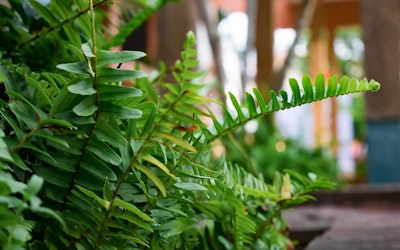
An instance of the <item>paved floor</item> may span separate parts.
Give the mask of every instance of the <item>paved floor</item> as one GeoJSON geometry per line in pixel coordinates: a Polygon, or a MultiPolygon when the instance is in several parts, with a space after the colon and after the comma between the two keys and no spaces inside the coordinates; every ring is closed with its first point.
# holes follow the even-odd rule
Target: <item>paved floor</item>
{"type": "MultiPolygon", "coordinates": [[[[294,232],[299,236],[308,237],[307,232],[319,233],[319,236],[315,237],[305,248],[305,250],[400,250],[400,211],[399,207],[387,208],[383,209],[370,208],[352,208],[330,205],[324,205],[320,206],[307,206],[285,211],[283,216],[288,222],[294,232]]],[[[301,247],[295,249],[303,249],[301,247]]]]}

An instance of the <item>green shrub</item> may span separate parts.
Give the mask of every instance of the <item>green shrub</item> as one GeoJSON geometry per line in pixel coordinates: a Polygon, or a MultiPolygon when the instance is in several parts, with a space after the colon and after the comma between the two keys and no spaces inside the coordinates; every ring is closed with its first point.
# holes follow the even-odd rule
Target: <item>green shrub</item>
{"type": "Polygon", "coordinates": [[[155,75],[148,77],[138,69],[124,70],[111,66],[139,59],[146,54],[136,51],[115,52],[107,50],[110,46],[120,44],[130,31],[166,1],[153,1],[147,6],[144,1],[128,1],[123,4],[136,4],[136,8],[123,8],[135,14],[135,18],[124,24],[113,37],[104,27],[107,0],[87,1],[80,0],[54,1],[42,5],[39,1],[11,1],[0,5],[1,35],[0,75],[3,89],[0,105],[0,244],[3,249],[262,249],[283,249],[291,243],[287,236],[286,224],[280,217],[281,210],[312,198],[308,193],[317,189],[333,187],[330,182],[306,177],[291,171],[283,174],[276,173],[272,184],[266,183],[260,174],[247,171],[248,167],[231,164],[223,157],[213,157],[213,145],[218,139],[249,121],[276,111],[343,94],[378,89],[380,85],[374,81],[330,77],[326,86],[322,75],[317,76],[314,88],[309,77],[305,76],[300,86],[295,80],[290,80],[294,98],[288,100],[286,92],[270,93],[272,101],[266,104],[259,90],[246,94],[246,102],[242,106],[234,96],[229,96],[235,109],[231,110],[221,104],[224,116],[220,117],[206,109],[209,102],[219,102],[205,98],[197,93],[203,86],[194,80],[202,75],[195,70],[197,65],[194,35],[188,32],[180,61],[170,68],[162,67],[155,75]],[[176,81],[170,83],[163,79],[170,73],[176,81]],[[133,88],[121,84],[127,80],[133,81],[133,88]],[[210,127],[203,118],[213,123],[210,127]],[[160,93],[154,85],[163,89],[160,93]]]}

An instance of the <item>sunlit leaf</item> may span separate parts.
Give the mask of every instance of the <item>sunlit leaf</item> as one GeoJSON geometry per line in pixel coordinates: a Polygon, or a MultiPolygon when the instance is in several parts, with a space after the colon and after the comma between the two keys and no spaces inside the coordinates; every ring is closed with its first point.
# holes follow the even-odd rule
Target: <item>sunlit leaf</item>
{"type": "Polygon", "coordinates": [[[117,197],[114,201],[113,205],[119,207],[123,208],[136,215],[140,218],[144,220],[149,222],[153,222],[153,219],[145,213],[143,212],[134,205],[118,198],[117,197]]]}
{"type": "Polygon", "coordinates": [[[165,164],[164,164],[157,159],[150,155],[146,155],[142,156],[142,159],[146,161],[151,163],[159,168],[165,173],[170,176],[170,177],[175,178],[175,177],[170,171],[165,164]]]}
{"type": "Polygon", "coordinates": [[[156,186],[160,191],[163,197],[166,197],[166,189],[164,185],[160,179],[155,175],[155,173],[148,168],[144,166],[138,164],[134,166],[136,168],[147,176],[156,186]]]}
{"type": "Polygon", "coordinates": [[[72,93],[80,95],[91,95],[96,93],[97,92],[93,87],[93,79],[91,78],[87,78],[81,80],[76,83],[72,84],[68,86],[68,90],[72,93]]]}
{"type": "Polygon", "coordinates": [[[115,51],[101,50],[97,50],[96,52],[97,58],[97,62],[99,66],[102,66],[110,64],[115,64],[127,62],[139,59],[145,56],[146,56],[146,54],[142,52],[138,51],[115,51]]]}
{"type": "Polygon", "coordinates": [[[85,61],[81,62],[76,62],[72,63],[58,64],[57,67],[58,68],[66,71],[72,73],[89,76],[93,74],[92,70],[89,67],[87,62],[85,61]]]}
{"type": "Polygon", "coordinates": [[[181,138],[174,136],[171,134],[161,133],[157,133],[157,135],[167,139],[168,140],[177,145],[183,148],[192,152],[196,152],[196,148],[195,148],[189,143],[185,140],[181,138]]]}

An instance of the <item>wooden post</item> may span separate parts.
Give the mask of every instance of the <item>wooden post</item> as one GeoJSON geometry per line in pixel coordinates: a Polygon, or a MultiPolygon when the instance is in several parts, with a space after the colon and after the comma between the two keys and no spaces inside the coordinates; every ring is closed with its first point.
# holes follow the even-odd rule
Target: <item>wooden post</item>
{"type": "MultiPolygon", "coordinates": [[[[312,33],[310,43],[310,60],[309,64],[311,77],[315,79],[316,75],[321,72],[326,72],[329,68],[328,41],[329,43],[327,30],[323,28],[324,21],[323,20],[323,12],[322,5],[318,0],[314,16],[311,25],[311,31],[312,33]]],[[[325,117],[326,113],[324,110],[329,100],[324,100],[313,103],[314,119],[314,129],[315,145],[322,145],[326,146],[330,139],[326,137],[326,133],[323,132],[329,129],[329,120],[325,117]]]]}
{"type": "Polygon", "coordinates": [[[269,90],[276,90],[276,86],[271,83],[273,72],[273,19],[272,4],[272,0],[258,0],[257,7],[256,30],[256,39],[255,44],[257,52],[257,71],[256,80],[257,86],[261,91],[264,95],[265,99],[268,95],[267,94],[269,90]]]}
{"type": "MultiPolygon", "coordinates": [[[[277,85],[271,82],[273,78],[273,46],[274,38],[273,11],[273,7],[272,0],[257,0],[256,34],[255,41],[255,45],[257,53],[257,68],[256,81],[257,87],[263,95],[263,96],[267,103],[270,99],[269,91],[273,90],[277,91],[277,85]]],[[[268,115],[263,119],[270,133],[273,133],[275,130],[274,119],[272,115],[268,115]]]]}
{"type": "Polygon", "coordinates": [[[400,146],[400,80],[399,76],[400,68],[400,51],[399,47],[400,41],[400,2],[397,0],[387,0],[383,1],[369,0],[361,1],[362,24],[364,33],[365,55],[364,65],[366,78],[372,78],[381,83],[381,89],[375,93],[367,94],[366,99],[366,112],[368,123],[368,132],[367,136],[368,142],[368,179],[370,183],[400,182],[400,168],[399,164],[400,146]]]}

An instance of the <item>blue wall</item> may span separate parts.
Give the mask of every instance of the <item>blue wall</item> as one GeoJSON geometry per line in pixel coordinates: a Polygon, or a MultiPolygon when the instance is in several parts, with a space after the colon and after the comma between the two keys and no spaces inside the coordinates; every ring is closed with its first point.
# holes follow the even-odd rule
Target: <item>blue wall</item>
{"type": "Polygon", "coordinates": [[[400,182],[400,120],[396,120],[392,121],[368,121],[368,131],[367,135],[368,145],[368,180],[370,184],[379,183],[400,182]]]}

